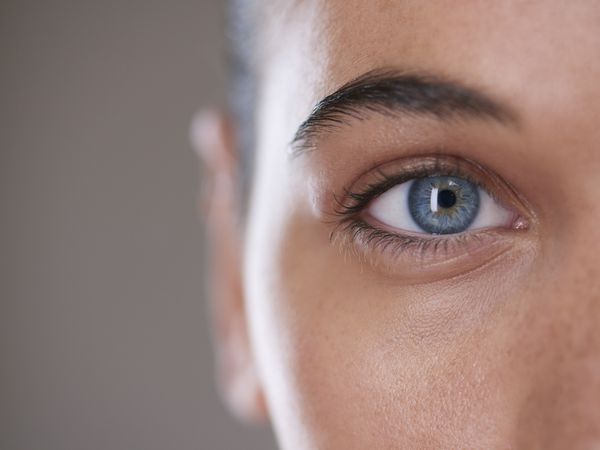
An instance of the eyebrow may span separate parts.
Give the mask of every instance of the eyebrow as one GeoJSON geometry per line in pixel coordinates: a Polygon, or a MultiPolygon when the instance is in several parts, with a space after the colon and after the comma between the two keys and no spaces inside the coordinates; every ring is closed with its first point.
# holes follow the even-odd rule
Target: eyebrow
{"type": "Polygon", "coordinates": [[[296,155],[314,149],[316,137],[344,125],[349,125],[352,119],[363,120],[367,118],[368,113],[377,113],[389,116],[406,115],[413,117],[428,116],[443,121],[448,121],[460,118],[490,120],[504,124],[519,124],[516,115],[507,107],[492,99],[482,92],[466,87],[454,82],[430,75],[402,73],[390,70],[375,70],[366,73],[350,81],[318,102],[308,117],[298,128],[291,143],[292,154],[296,155]]]}

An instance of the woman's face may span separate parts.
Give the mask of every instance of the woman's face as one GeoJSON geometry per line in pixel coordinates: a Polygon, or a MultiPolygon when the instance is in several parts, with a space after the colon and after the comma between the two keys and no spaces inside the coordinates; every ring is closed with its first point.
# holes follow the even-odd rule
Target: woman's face
{"type": "Polygon", "coordinates": [[[259,40],[262,49],[254,182],[243,251],[242,289],[252,350],[271,417],[282,448],[354,449],[377,448],[600,448],[600,3],[592,1],[431,1],[280,0],[267,7],[259,40]],[[313,109],[325,96],[337,94],[313,109]]]}

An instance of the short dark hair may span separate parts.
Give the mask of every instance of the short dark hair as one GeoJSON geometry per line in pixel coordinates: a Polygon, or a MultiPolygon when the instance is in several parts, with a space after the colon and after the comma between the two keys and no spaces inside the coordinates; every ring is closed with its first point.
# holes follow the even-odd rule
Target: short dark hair
{"type": "Polygon", "coordinates": [[[257,92],[256,43],[257,39],[255,23],[257,19],[258,0],[230,0],[227,21],[227,33],[229,41],[229,56],[230,86],[228,98],[228,103],[234,124],[236,137],[237,151],[239,152],[241,184],[246,199],[250,188],[250,182],[254,158],[255,136],[255,113],[257,92]]]}

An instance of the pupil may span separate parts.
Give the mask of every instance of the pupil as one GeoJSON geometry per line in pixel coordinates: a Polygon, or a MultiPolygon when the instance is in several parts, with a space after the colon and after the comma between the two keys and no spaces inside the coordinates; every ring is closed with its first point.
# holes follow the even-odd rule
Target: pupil
{"type": "Polygon", "coordinates": [[[438,195],[438,205],[442,208],[450,208],[456,204],[456,194],[451,190],[446,189],[439,192],[438,195]]]}

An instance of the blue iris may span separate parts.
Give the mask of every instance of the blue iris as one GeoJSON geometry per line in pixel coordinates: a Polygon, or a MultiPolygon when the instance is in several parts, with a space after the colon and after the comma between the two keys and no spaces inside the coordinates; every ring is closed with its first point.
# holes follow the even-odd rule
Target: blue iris
{"type": "Polygon", "coordinates": [[[474,184],[464,179],[450,176],[431,176],[417,179],[410,186],[408,197],[408,204],[411,215],[416,224],[426,232],[433,234],[449,234],[463,232],[472,224],[478,213],[480,203],[479,188],[474,184]]]}

